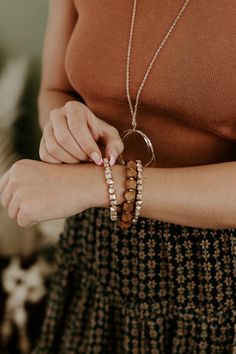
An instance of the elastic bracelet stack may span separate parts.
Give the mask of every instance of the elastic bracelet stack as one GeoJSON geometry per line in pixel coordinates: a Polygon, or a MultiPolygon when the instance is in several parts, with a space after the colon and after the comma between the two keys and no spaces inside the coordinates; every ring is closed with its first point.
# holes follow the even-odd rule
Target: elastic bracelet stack
{"type": "Polygon", "coordinates": [[[142,174],[143,170],[141,160],[129,160],[126,164],[126,178],[125,185],[124,200],[121,205],[118,204],[113,180],[112,175],[111,167],[108,158],[103,159],[105,171],[105,175],[108,188],[110,204],[110,217],[112,221],[118,220],[118,224],[122,230],[128,229],[131,225],[136,223],[140,214],[141,209],[142,205],[142,199],[143,181],[142,174]]]}

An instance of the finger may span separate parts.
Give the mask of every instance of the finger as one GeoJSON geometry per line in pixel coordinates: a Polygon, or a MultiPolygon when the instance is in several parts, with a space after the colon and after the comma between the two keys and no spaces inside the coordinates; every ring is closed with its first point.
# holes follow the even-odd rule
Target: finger
{"type": "Polygon", "coordinates": [[[8,183],[4,189],[2,193],[1,200],[2,204],[4,208],[8,209],[8,206],[13,196],[13,193],[11,188],[10,187],[9,181],[8,183]]]}
{"type": "Polygon", "coordinates": [[[8,207],[8,213],[9,217],[16,220],[17,218],[18,213],[20,208],[19,207],[17,203],[16,202],[15,198],[13,197],[10,201],[8,207]]]}
{"type": "Polygon", "coordinates": [[[69,163],[78,163],[78,159],[77,159],[64,150],[58,143],[54,135],[54,133],[51,125],[47,125],[44,129],[44,135],[45,145],[48,152],[48,153],[56,159],[62,162],[69,163]]]}
{"type": "Polygon", "coordinates": [[[110,165],[114,165],[116,160],[118,156],[124,149],[124,145],[122,140],[117,129],[114,127],[104,122],[103,127],[103,140],[106,146],[106,150],[105,151],[106,157],[110,157],[110,165]]]}
{"type": "Polygon", "coordinates": [[[114,165],[119,155],[123,150],[124,149],[124,145],[122,141],[118,139],[114,139],[109,141],[106,146],[106,156],[110,158],[110,164],[113,165],[114,165]]]}
{"type": "Polygon", "coordinates": [[[24,208],[24,206],[21,206],[18,211],[16,219],[19,226],[24,227],[29,227],[39,222],[37,219],[36,221],[32,214],[32,211],[24,208]]]}
{"type": "Polygon", "coordinates": [[[17,222],[20,227],[27,227],[31,224],[32,220],[31,221],[28,217],[28,220],[22,208],[20,208],[17,215],[17,222]]]}
{"type": "Polygon", "coordinates": [[[75,115],[73,111],[73,115],[70,111],[67,116],[68,126],[71,133],[85,154],[93,160],[96,164],[101,165],[102,163],[102,156],[101,152],[88,127],[86,118],[82,117],[79,119],[75,115]]]}
{"type": "Polygon", "coordinates": [[[0,182],[0,194],[2,194],[4,189],[6,186],[8,182],[9,178],[10,170],[9,170],[1,177],[0,182]]]}
{"type": "Polygon", "coordinates": [[[81,150],[81,148],[74,138],[70,131],[67,123],[67,119],[64,113],[58,112],[57,120],[56,124],[52,123],[52,127],[54,134],[56,140],[58,144],[59,145],[72,156],[76,159],[85,161],[88,160],[88,156],[81,150]]]}
{"type": "Polygon", "coordinates": [[[40,142],[40,146],[39,153],[40,159],[45,162],[51,163],[55,163],[59,164],[62,162],[58,160],[51,156],[48,152],[45,145],[45,141],[43,137],[40,142]]]}
{"type": "Polygon", "coordinates": [[[17,214],[17,218],[16,219],[19,226],[26,228],[31,227],[33,225],[37,224],[39,221],[32,218],[28,213],[24,212],[23,208],[21,207],[18,212],[17,214]]]}

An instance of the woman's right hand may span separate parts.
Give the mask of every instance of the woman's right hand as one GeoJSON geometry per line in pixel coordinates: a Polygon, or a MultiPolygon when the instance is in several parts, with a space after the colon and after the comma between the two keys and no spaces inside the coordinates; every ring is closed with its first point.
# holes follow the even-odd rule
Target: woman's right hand
{"type": "Polygon", "coordinates": [[[50,112],[50,117],[49,122],[45,125],[42,138],[40,144],[39,154],[42,161],[53,163],[77,163],[81,161],[93,161],[98,165],[102,165],[102,153],[97,143],[100,140],[105,146],[105,157],[110,158],[111,165],[114,165],[119,154],[123,151],[124,147],[122,140],[117,129],[98,118],[89,110],[87,106],[77,101],[68,101],[63,107],[55,109],[50,112]]]}

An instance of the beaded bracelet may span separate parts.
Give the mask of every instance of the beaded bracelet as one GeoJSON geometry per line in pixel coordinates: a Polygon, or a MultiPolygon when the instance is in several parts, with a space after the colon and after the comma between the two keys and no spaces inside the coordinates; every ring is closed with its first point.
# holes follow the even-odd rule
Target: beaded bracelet
{"type": "Polygon", "coordinates": [[[141,161],[140,160],[136,160],[137,166],[137,192],[136,196],[135,207],[134,218],[132,219],[132,223],[136,223],[140,214],[141,209],[142,205],[142,198],[143,182],[143,178],[142,174],[143,170],[141,161]]]}
{"type": "Polygon", "coordinates": [[[109,160],[108,158],[103,158],[103,162],[105,171],[105,176],[107,184],[109,194],[110,206],[110,218],[112,221],[116,221],[118,218],[118,205],[114,183],[112,175],[112,172],[109,160]]]}
{"type": "Polygon", "coordinates": [[[136,161],[131,160],[126,163],[126,178],[127,178],[125,183],[126,189],[124,193],[124,201],[122,204],[122,212],[119,219],[119,226],[123,229],[127,229],[131,226],[132,222],[132,220],[134,217],[135,202],[136,196],[136,189],[137,185],[136,181],[137,173],[136,167],[137,167],[136,161]]]}
{"type": "Polygon", "coordinates": [[[142,165],[140,160],[135,161],[131,160],[126,163],[126,174],[127,178],[126,183],[126,187],[127,189],[124,194],[124,201],[122,205],[122,212],[119,218],[119,226],[123,229],[128,229],[132,223],[136,223],[140,214],[141,207],[142,203],[142,165]]]}

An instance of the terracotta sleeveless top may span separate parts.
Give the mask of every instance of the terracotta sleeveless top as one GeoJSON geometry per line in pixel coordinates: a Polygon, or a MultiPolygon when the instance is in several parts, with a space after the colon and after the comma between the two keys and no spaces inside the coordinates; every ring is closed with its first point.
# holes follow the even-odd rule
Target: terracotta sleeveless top
{"type": "MultiPolygon", "coordinates": [[[[205,164],[236,160],[236,0],[192,0],[160,53],[141,94],[137,117],[138,128],[147,134],[153,143],[159,167],[173,167],[205,164]]],[[[80,94],[89,108],[99,117],[115,127],[121,132],[131,126],[131,115],[126,97],[125,86],[126,59],[133,3],[131,0],[73,0],[79,16],[67,48],[65,64],[67,75],[75,91],[80,94]]],[[[185,0],[140,0],[138,2],[131,59],[130,82],[131,97],[133,102],[147,67],[155,52],[183,4],[185,0]]],[[[133,141],[129,146],[127,152],[135,153],[143,159],[146,153],[142,145],[133,141]]]]}

